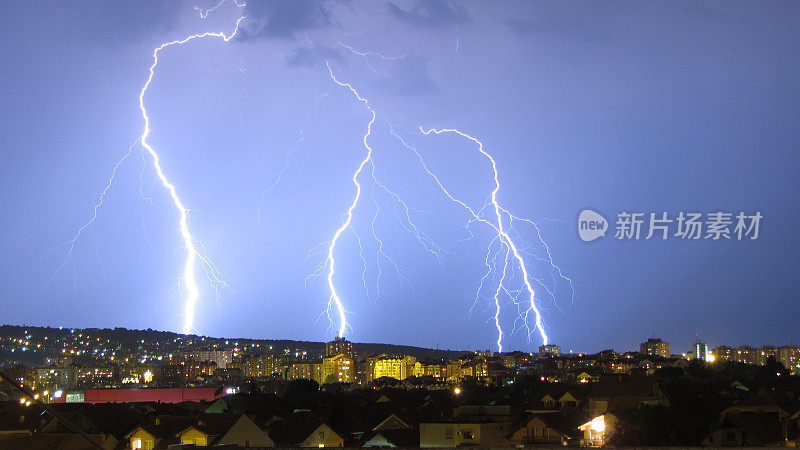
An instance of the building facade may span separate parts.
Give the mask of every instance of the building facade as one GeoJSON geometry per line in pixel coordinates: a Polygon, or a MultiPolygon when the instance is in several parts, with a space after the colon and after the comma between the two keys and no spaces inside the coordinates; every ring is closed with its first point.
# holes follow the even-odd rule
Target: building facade
{"type": "Polygon", "coordinates": [[[330,358],[340,354],[343,354],[349,358],[354,360],[354,355],[353,344],[349,341],[344,338],[339,337],[335,337],[334,340],[326,343],[326,357],[330,358]]]}
{"type": "Polygon", "coordinates": [[[670,357],[670,346],[668,342],[665,342],[658,338],[650,338],[645,342],[640,345],[640,353],[645,354],[643,355],[658,356],[668,358],[670,357]]]}

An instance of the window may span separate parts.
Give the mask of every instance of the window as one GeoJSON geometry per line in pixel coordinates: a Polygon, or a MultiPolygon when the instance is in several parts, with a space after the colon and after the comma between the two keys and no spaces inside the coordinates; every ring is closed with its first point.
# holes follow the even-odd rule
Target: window
{"type": "Polygon", "coordinates": [[[451,428],[446,428],[445,431],[445,439],[453,439],[453,429],[451,428]]]}
{"type": "Polygon", "coordinates": [[[142,443],[141,439],[136,439],[132,441],[132,448],[135,449],[141,449],[142,447],[142,443]]]}
{"type": "Polygon", "coordinates": [[[472,439],[474,438],[474,434],[472,430],[470,429],[463,429],[465,430],[461,430],[460,435],[462,439],[472,439]]]}

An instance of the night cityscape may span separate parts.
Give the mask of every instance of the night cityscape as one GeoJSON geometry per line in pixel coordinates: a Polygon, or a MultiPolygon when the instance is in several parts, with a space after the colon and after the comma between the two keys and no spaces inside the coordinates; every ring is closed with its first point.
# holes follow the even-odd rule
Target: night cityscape
{"type": "Polygon", "coordinates": [[[124,2],[70,0],[4,3],[2,76],[0,209],[0,450],[375,447],[420,448],[667,448],[800,447],[800,232],[800,182],[800,3],[788,1],[609,2],[517,0],[141,0],[124,2]]]}
{"type": "Polygon", "coordinates": [[[437,447],[571,446],[785,446],[795,443],[800,405],[800,347],[795,345],[754,347],[709,346],[699,340],[683,353],[673,353],[669,343],[657,338],[647,338],[636,351],[605,350],[595,354],[563,354],[557,344],[540,345],[538,352],[457,351],[356,343],[337,337],[327,343],[214,338],[146,330],[108,329],[63,329],[8,326],[0,327],[5,374],[32,391],[23,395],[7,383],[0,393],[10,428],[2,431],[8,445],[15,445],[15,437],[34,435],[54,445],[65,439],[63,426],[52,420],[14,422],[13,415],[27,416],[38,410],[29,397],[58,411],[80,415],[83,431],[99,440],[108,448],[160,448],[180,444],[225,444],[291,447],[348,446],[437,447]],[[99,416],[114,414],[113,422],[99,416]]]}

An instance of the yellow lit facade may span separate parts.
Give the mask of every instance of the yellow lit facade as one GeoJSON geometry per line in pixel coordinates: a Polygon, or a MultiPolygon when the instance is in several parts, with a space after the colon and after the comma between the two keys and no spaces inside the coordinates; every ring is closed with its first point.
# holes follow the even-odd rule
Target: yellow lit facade
{"type": "Polygon", "coordinates": [[[340,382],[353,382],[355,378],[354,362],[353,359],[343,354],[339,354],[333,357],[323,358],[322,369],[322,375],[323,383],[340,382]]]}
{"type": "Polygon", "coordinates": [[[323,384],[324,381],[322,368],[322,364],[309,362],[301,362],[289,364],[286,370],[286,376],[287,380],[306,379],[314,380],[319,384],[323,384]]]}
{"type": "Polygon", "coordinates": [[[416,362],[414,365],[413,375],[417,377],[430,376],[436,378],[445,378],[447,366],[444,364],[424,364],[420,362],[416,362]]]}
{"type": "Polygon", "coordinates": [[[376,357],[370,358],[368,362],[368,381],[383,377],[388,377],[400,380],[404,380],[409,377],[414,375],[415,367],[417,362],[415,357],[407,356],[402,358],[398,357],[390,357],[383,354],[376,357]]]}

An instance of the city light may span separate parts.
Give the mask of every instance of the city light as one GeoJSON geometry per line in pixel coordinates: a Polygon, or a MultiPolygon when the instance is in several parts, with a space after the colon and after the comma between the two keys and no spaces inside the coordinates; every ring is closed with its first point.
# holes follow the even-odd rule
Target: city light
{"type": "Polygon", "coordinates": [[[606,427],[605,422],[605,416],[603,415],[594,418],[589,422],[591,430],[597,432],[601,433],[605,431],[606,427]]]}

